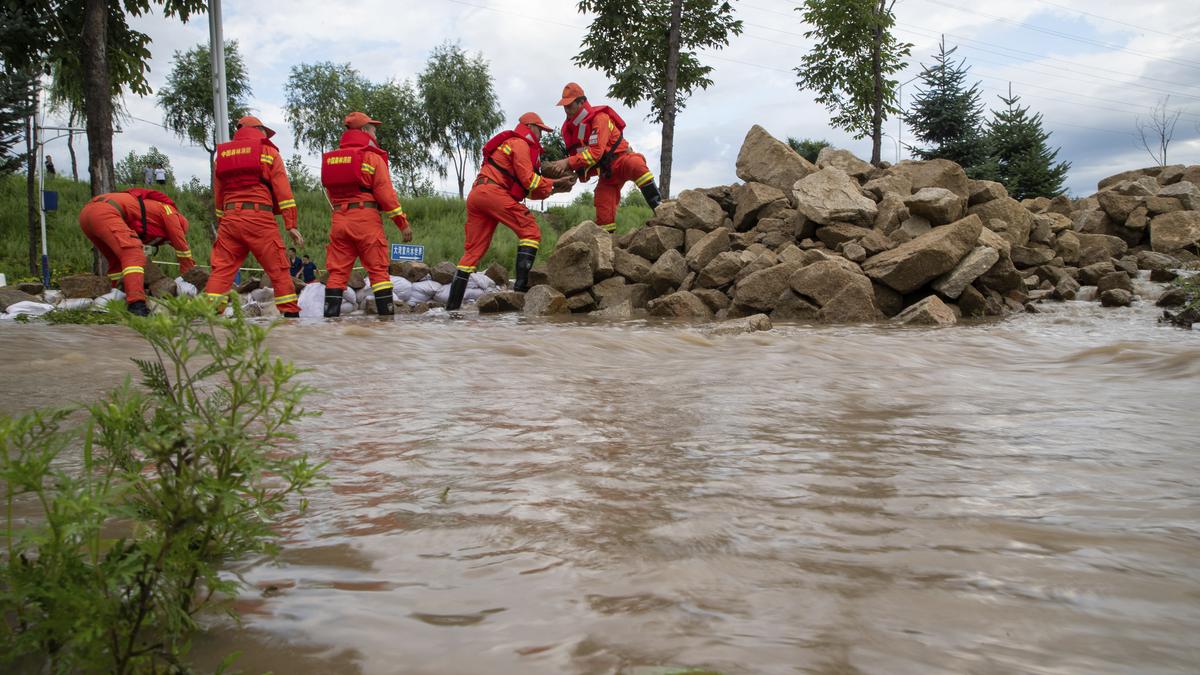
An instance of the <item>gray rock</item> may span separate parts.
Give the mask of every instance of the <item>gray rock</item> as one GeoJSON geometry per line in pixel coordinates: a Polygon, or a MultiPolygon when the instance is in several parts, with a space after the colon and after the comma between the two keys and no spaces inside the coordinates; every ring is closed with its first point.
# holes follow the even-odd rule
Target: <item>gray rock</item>
{"type": "Polygon", "coordinates": [[[868,256],[866,249],[858,243],[854,242],[850,242],[843,245],[842,250],[843,255],[849,260],[856,263],[862,263],[868,256]]]}
{"type": "Polygon", "coordinates": [[[596,308],[594,296],[588,291],[584,291],[572,295],[566,298],[568,310],[572,313],[582,313],[589,312],[596,308]]]}
{"type": "Polygon", "coordinates": [[[852,271],[832,261],[823,261],[810,264],[794,272],[788,280],[791,290],[822,307],[827,304],[848,287],[857,285],[868,294],[874,295],[871,281],[863,273],[852,271]]]}
{"type": "Polygon", "coordinates": [[[970,197],[969,181],[963,169],[957,164],[949,160],[941,159],[920,161],[903,161],[887,170],[887,174],[905,176],[910,180],[913,192],[928,187],[938,187],[947,189],[965,199],[970,197]]]}
{"type": "Polygon", "coordinates": [[[194,267],[185,274],[182,275],[183,280],[195,286],[202,293],[207,285],[209,274],[207,270],[198,267],[194,267]]]}
{"type": "Polygon", "coordinates": [[[1179,287],[1167,289],[1159,298],[1156,302],[1156,306],[1161,307],[1179,307],[1188,303],[1189,295],[1187,290],[1179,287]]]}
{"type": "Polygon", "coordinates": [[[742,268],[741,255],[731,250],[717,255],[701,270],[696,281],[696,286],[702,288],[718,288],[726,285],[734,281],[738,273],[742,268]]]}
{"type": "Polygon", "coordinates": [[[712,319],[713,313],[701,299],[689,291],[679,291],[669,295],[651,300],[646,307],[651,315],[661,317],[708,321],[712,319]]]}
{"type": "Polygon", "coordinates": [[[562,234],[556,244],[556,249],[575,243],[583,243],[588,246],[590,253],[588,264],[595,280],[607,278],[613,274],[615,252],[614,251],[612,235],[590,220],[580,223],[562,234]]]}
{"type": "Polygon", "coordinates": [[[1103,191],[1096,195],[1101,208],[1114,223],[1124,223],[1135,208],[1144,202],[1144,198],[1123,195],[1110,191],[1103,191]]]}
{"type": "Polygon", "coordinates": [[[986,246],[978,246],[958,263],[952,270],[946,273],[933,282],[932,287],[941,294],[951,299],[957,299],[970,284],[994,266],[1000,257],[999,251],[986,246]]]}
{"type": "Polygon", "coordinates": [[[888,236],[877,230],[873,230],[872,232],[854,242],[862,246],[868,257],[878,254],[896,247],[897,243],[888,236]]]}
{"type": "Polygon", "coordinates": [[[1183,208],[1190,211],[1200,211],[1200,187],[1194,183],[1186,181],[1182,181],[1163,187],[1157,191],[1157,197],[1172,198],[1178,200],[1183,208]]]}
{"type": "Polygon", "coordinates": [[[716,326],[709,332],[713,335],[732,335],[771,330],[773,326],[769,316],[761,313],[742,318],[723,321],[716,326]]]}
{"type": "Polygon", "coordinates": [[[1180,262],[1175,258],[1166,254],[1150,251],[1142,251],[1137,254],[1136,259],[1138,268],[1142,270],[1159,270],[1172,269],[1180,267],[1180,262]]]}
{"type": "Polygon", "coordinates": [[[820,308],[797,295],[792,290],[788,289],[783,291],[775,303],[775,307],[770,316],[775,321],[815,321],[820,319],[820,308]]]}
{"type": "Polygon", "coordinates": [[[973,286],[968,285],[963,291],[958,300],[958,304],[964,317],[981,317],[987,315],[987,302],[982,293],[973,286]]]}
{"type": "Polygon", "coordinates": [[[759,125],[754,125],[746,135],[736,162],[736,174],[742,181],[763,183],[788,193],[796,182],[808,175],[817,171],[817,167],[799,155],[787,144],[774,138],[759,125]]]}
{"type": "Polygon", "coordinates": [[[748,275],[737,283],[733,296],[734,302],[742,306],[764,311],[771,311],[783,291],[788,288],[790,276],[798,269],[795,264],[782,263],[760,270],[748,275]]]}
{"type": "Polygon", "coordinates": [[[1039,266],[1049,262],[1054,259],[1056,254],[1054,250],[1042,245],[1025,246],[1017,245],[1012,245],[1010,253],[1011,259],[1016,267],[1020,269],[1025,269],[1039,266]]]}
{"type": "Polygon", "coordinates": [[[708,197],[704,191],[696,190],[686,190],[679,194],[674,212],[674,221],[677,226],[686,229],[693,228],[704,232],[708,232],[720,227],[726,218],[726,214],[718,202],[708,197]]]}
{"type": "Polygon", "coordinates": [[[1123,289],[1132,293],[1134,292],[1132,280],[1128,274],[1124,272],[1112,272],[1100,278],[1097,283],[1097,292],[1102,294],[1106,291],[1113,289],[1123,289]]]}
{"type": "Polygon", "coordinates": [[[593,284],[592,250],[588,243],[581,241],[577,241],[563,245],[557,245],[547,260],[547,271],[550,286],[565,294],[574,293],[589,287],[593,284]]]}
{"type": "Polygon", "coordinates": [[[59,284],[64,298],[70,299],[77,298],[94,299],[109,292],[112,288],[108,279],[101,276],[89,274],[76,274],[60,279],[59,284]]]}
{"type": "Polygon", "coordinates": [[[617,304],[593,311],[588,315],[600,319],[612,321],[623,321],[632,319],[635,313],[635,309],[630,301],[627,300],[617,304]]]}
{"type": "Polygon", "coordinates": [[[860,181],[866,178],[875,172],[875,167],[869,163],[862,160],[853,155],[850,151],[826,146],[820,150],[816,164],[819,169],[824,169],[830,167],[835,167],[860,181]]]}
{"type": "MultiPolygon", "coordinates": [[[[452,282],[457,270],[455,263],[447,261],[442,261],[434,266],[430,273],[433,281],[444,285],[452,282]]],[[[362,288],[365,284],[365,280],[361,272],[358,272],[357,281],[352,274],[347,287],[357,290],[362,288]]]]}
{"type": "Polygon", "coordinates": [[[873,289],[876,307],[887,317],[893,317],[904,309],[904,303],[903,296],[894,290],[887,286],[876,282],[872,282],[873,289]]]}
{"type": "Polygon", "coordinates": [[[1080,268],[1078,272],[1078,279],[1083,285],[1094,286],[1098,285],[1100,279],[1112,273],[1116,272],[1115,266],[1111,260],[1108,261],[1094,263],[1080,268]]]}
{"type": "Polygon", "coordinates": [[[878,203],[876,216],[873,226],[876,230],[890,234],[900,227],[904,222],[911,218],[911,214],[900,195],[895,193],[885,193],[878,203]]]}
{"type": "Polygon", "coordinates": [[[1200,240],[1200,211],[1180,211],[1154,217],[1150,224],[1150,240],[1152,249],[1157,252],[1168,253],[1195,246],[1200,240]]]}
{"type": "Polygon", "coordinates": [[[831,323],[858,323],[875,321],[881,319],[881,314],[875,303],[873,288],[865,288],[860,284],[850,284],[821,307],[817,317],[821,321],[831,323]]]}
{"type": "Polygon", "coordinates": [[[9,306],[21,302],[40,302],[39,298],[35,296],[13,288],[0,287],[0,312],[6,311],[9,306]]]}
{"type": "Polygon", "coordinates": [[[666,250],[682,248],[685,238],[681,230],[674,228],[662,226],[647,226],[638,230],[628,248],[629,252],[651,261],[657,260],[666,250]]]}
{"type": "Polygon", "coordinates": [[[1056,239],[1054,244],[1054,248],[1056,255],[1062,258],[1066,264],[1075,264],[1079,261],[1080,249],[1080,240],[1074,232],[1068,231],[1060,234],[1056,239]]]}
{"type": "Polygon", "coordinates": [[[1123,240],[1117,237],[1105,235],[1077,233],[1076,236],[1080,243],[1080,250],[1078,264],[1084,266],[1097,262],[1101,262],[1120,257],[1126,253],[1128,246],[1123,240]]]}
{"type": "MultiPolygon", "coordinates": [[[[566,297],[556,289],[548,285],[533,286],[525,295],[523,313],[527,316],[546,316],[566,314],[570,313],[566,297]]],[[[569,245],[587,247],[583,243],[577,243],[569,245]]]]}
{"type": "Polygon", "coordinates": [[[979,216],[981,221],[1013,244],[1023,245],[1028,242],[1030,233],[1033,228],[1033,215],[1015,200],[1006,197],[978,204],[969,208],[968,213],[979,216]]]}
{"type": "Polygon", "coordinates": [[[966,200],[947,189],[935,187],[927,187],[916,192],[903,201],[912,215],[924,217],[934,225],[943,225],[956,221],[962,217],[966,204],[966,200]]]}
{"type": "Polygon", "coordinates": [[[911,292],[951,270],[974,248],[984,226],[977,216],[971,215],[952,224],[937,228],[893,249],[869,258],[863,265],[863,270],[870,278],[884,283],[900,293],[911,292]]]}
{"type": "Polygon", "coordinates": [[[903,325],[938,326],[949,326],[957,324],[957,317],[951,308],[935,295],[931,295],[912,305],[896,316],[892,320],[903,325]]]}
{"type": "Polygon", "coordinates": [[[793,192],[798,210],[808,219],[822,225],[844,222],[869,227],[873,226],[878,210],[875,202],[863,195],[857,182],[842,170],[830,166],[796,182],[793,192]]]}
{"type": "Polygon", "coordinates": [[[912,192],[912,182],[906,175],[886,173],[881,176],[870,180],[863,185],[863,190],[866,194],[870,195],[877,201],[882,201],[887,193],[895,194],[901,200],[912,192]]]}
{"type": "Polygon", "coordinates": [[[513,291],[500,291],[491,293],[486,293],[478,298],[476,305],[480,314],[522,311],[524,307],[526,294],[513,291]]]}
{"type": "Polygon", "coordinates": [[[673,248],[663,254],[652,266],[649,273],[649,283],[658,293],[665,293],[677,289],[688,274],[688,265],[683,255],[673,248]]]}
{"type": "Polygon", "coordinates": [[[649,279],[649,273],[652,263],[644,258],[621,248],[617,248],[614,252],[614,268],[616,273],[635,283],[646,283],[649,279]]]}
{"type": "Polygon", "coordinates": [[[1118,289],[1111,289],[1100,294],[1100,301],[1103,306],[1108,307],[1126,307],[1131,305],[1133,300],[1133,294],[1129,291],[1117,288],[1118,289]]]}
{"type": "Polygon", "coordinates": [[[484,272],[485,276],[492,280],[501,288],[505,288],[508,283],[508,279],[507,268],[502,264],[494,262],[484,272]]]}
{"type": "Polygon", "coordinates": [[[734,190],[737,207],[732,219],[735,231],[746,231],[753,227],[757,222],[761,212],[772,204],[787,205],[787,198],[786,193],[772,186],[755,182],[747,182],[734,190]]]}
{"type": "Polygon", "coordinates": [[[732,301],[725,293],[715,289],[697,289],[690,291],[695,295],[701,299],[714,313],[729,307],[732,301]]]}
{"type": "Polygon", "coordinates": [[[816,235],[829,249],[836,249],[844,243],[861,239],[874,232],[874,230],[845,223],[835,223],[816,229],[816,235]]]}
{"type": "Polygon", "coordinates": [[[1006,189],[1003,184],[994,181],[980,180],[970,180],[968,185],[969,195],[968,205],[973,206],[998,199],[1008,198],[1009,196],[1006,189]]]}
{"type": "Polygon", "coordinates": [[[686,260],[689,267],[697,272],[701,270],[707,265],[719,254],[729,250],[731,243],[729,230],[725,228],[718,228],[706,234],[689,249],[686,256],[686,260]]]}

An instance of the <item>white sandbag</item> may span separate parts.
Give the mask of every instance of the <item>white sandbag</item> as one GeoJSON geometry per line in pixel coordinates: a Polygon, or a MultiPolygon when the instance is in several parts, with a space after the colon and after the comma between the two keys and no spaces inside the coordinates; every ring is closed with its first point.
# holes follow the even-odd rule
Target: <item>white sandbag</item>
{"type": "Polygon", "coordinates": [[[357,305],[358,299],[357,295],[355,290],[348,287],[343,290],[343,303],[346,304],[357,305]]]}
{"type": "Polygon", "coordinates": [[[95,299],[94,306],[98,308],[104,308],[111,302],[125,301],[127,295],[122,291],[118,289],[114,289],[95,299]]]}
{"type": "Polygon", "coordinates": [[[62,291],[55,289],[48,289],[43,292],[43,301],[52,304],[58,304],[63,298],[62,291]]]}
{"type": "Polygon", "coordinates": [[[274,292],[273,288],[267,287],[261,287],[250,292],[249,295],[250,300],[262,304],[273,303],[274,296],[274,292]]]}
{"type": "Polygon", "coordinates": [[[58,309],[71,310],[75,310],[91,308],[94,304],[94,300],[86,298],[69,298],[61,301],[57,306],[58,309]]]}
{"type": "Polygon", "coordinates": [[[451,288],[451,285],[443,285],[434,295],[433,301],[439,305],[446,305],[448,301],[451,288]]]}
{"type": "Polygon", "coordinates": [[[21,301],[9,305],[5,314],[6,318],[13,318],[24,315],[33,316],[40,316],[54,309],[54,306],[47,303],[32,301],[21,301]]]}
{"type": "Polygon", "coordinates": [[[485,292],[491,292],[497,289],[497,283],[484,273],[476,272],[470,274],[468,282],[468,289],[479,289],[485,292]]]}
{"type": "Polygon", "coordinates": [[[413,284],[410,296],[408,302],[412,305],[431,301],[443,285],[436,282],[430,279],[413,284]]]}
{"type": "Polygon", "coordinates": [[[185,280],[181,277],[176,277],[174,280],[178,297],[193,297],[198,294],[198,290],[196,286],[185,280]]]}
{"type": "Polygon", "coordinates": [[[358,307],[357,304],[343,300],[341,308],[341,314],[346,315],[350,314],[359,308],[358,307]]]}
{"type": "Polygon", "coordinates": [[[413,283],[403,277],[393,276],[389,278],[393,284],[393,294],[395,301],[407,303],[411,294],[413,283]]]}
{"type": "Polygon", "coordinates": [[[312,283],[305,286],[299,295],[298,302],[300,309],[300,318],[320,318],[324,316],[324,300],[325,288],[324,284],[318,283],[312,283]]]}
{"type": "Polygon", "coordinates": [[[356,291],[355,304],[361,308],[368,301],[373,300],[374,296],[372,289],[368,286],[364,286],[363,288],[356,291]]]}
{"type": "Polygon", "coordinates": [[[464,303],[474,303],[483,295],[488,292],[481,288],[468,288],[464,294],[464,303]]]}

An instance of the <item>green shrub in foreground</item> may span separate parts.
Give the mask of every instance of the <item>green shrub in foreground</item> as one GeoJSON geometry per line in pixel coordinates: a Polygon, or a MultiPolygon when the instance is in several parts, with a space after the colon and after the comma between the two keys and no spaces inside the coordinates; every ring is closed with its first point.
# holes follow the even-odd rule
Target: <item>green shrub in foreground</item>
{"type": "Polygon", "coordinates": [[[0,418],[0,479],[4,487],[3,550],[0,554],[0,664],[42,672],[178,672],[187,668],[184,660],[198,613],[227,603],[239,583],[219,573],[223,561],[274,551],[273,522],[297,494],[315,482],[318,470],[305,455],[292,453],[289,426],[305,414],[300,402],[310,389],[292,382],[297,370],[289,363],[271,358],[264,343],[270,328],[219,316],[201,299],[167,299],[167,313],[141,318],[125,315],[126,323],[151,345],[155,358],[135,361],[142,375],[141,388],[126,383],[91,406],[0,418]]]}

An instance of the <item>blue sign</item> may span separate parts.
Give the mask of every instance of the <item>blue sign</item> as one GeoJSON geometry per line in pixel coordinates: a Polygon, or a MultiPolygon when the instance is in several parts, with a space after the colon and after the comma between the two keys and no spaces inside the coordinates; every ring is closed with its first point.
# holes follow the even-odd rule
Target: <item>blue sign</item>
{"type": "Polygon", "coordinates": [[[57,210],[58,202],[58,192],[54,191],[42,190],[43,198],[43,211],[53,211],[57,210]]]}
{"type": "Polygon", "coordinates": [[[391,250],[390,259],[393,261],[424,261],[424,246],[417,244],[391,244],[391,250]]]}

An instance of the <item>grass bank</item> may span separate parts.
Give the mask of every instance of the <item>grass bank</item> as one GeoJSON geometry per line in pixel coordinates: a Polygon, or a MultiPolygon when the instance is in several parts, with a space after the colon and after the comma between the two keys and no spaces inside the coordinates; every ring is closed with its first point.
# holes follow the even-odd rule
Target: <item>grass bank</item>
{"type": "MultiPolygon", "coordinates": [[[[92,248],[78,226],[78,212],[90,197],[88,184],[59,177],[47,181],[47,188],[59,193],[58,211],[47,213],[47,238],[54,277],[91,270],[92,248]]],[[[426,262],[456,261],[463,251],[465,204],[461,199],[434,196],[402,198],[402,202],[414,228],[414,243],[426,245],[426,262]]],[[[0,270],[10,281],[32,277],[28,265],[28,241],[24,175],[13,175],[0,179],[0,270]]],[[[166,190],[192,223],[189,241],[199,265],[207,265],[212,244],[210,196],[207,191],[175,188],[166,190]]],[[[304,191],[296,194],[302,232],[306,241],[305,252],[323,268],[328,237],[331,209],[320,191],[304,191]]],[[[582,193],[571,206],[549,208],[544,212],[535,211],[543,232],[542,259],[552,250],[558,235],[581,221],[593,218],[590,193],[582,193]]],[[[618,211],[618,232],[622,233],[641,226],[653,214],[635,190],[618,211]]],[[[518,240],[508,228],[500,227],[482,264],[500,263],[512,269],[518,240]]],[[[155,257],[157,261],[173,262],[175,257],[169,247],[163,247],[155,257]]],[[[385,229],[390,241],[401,242],[399,234],[389,221],[385,229]]],[[[260,267],[250,256],[246,267],[260,267]]],[[[539,204],[531,201],[530,208],[537,209],[539,204]]]]}

